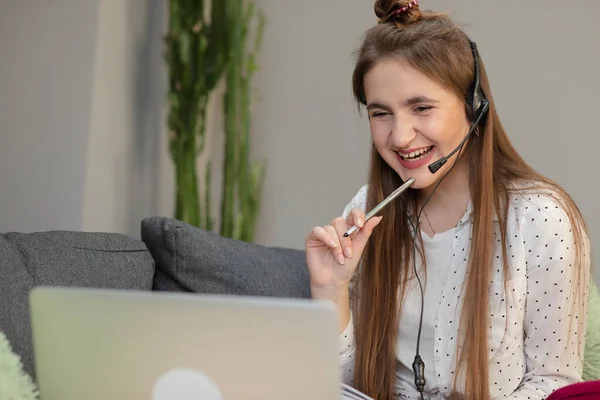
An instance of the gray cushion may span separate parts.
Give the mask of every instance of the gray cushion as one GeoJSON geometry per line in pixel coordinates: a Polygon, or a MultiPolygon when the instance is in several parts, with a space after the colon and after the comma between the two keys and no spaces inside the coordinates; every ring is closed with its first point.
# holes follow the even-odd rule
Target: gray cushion
{"type": "Polygon", "coordinates": [[[298,250],[263,246],[221,237],[214,233],[168,218],[154,217],[143,219],[141,236],[156,261],[155,290],[177,290],[200,293],[305,298],[310,297],[310,288],[304,251],[298,250]]]}
{"type": "Polygon", "coordinates": [[[151,290],[154,271],[154,262],[143,242],[123,235],[115,234],[54,231],[54,232],[0,234],[0,324],[0,328],[6,335],[14,350],[22,359],[25,371],[35,378],[28,295],[31,289],[39,285],[81,287],[145,290],[151,290]]]}

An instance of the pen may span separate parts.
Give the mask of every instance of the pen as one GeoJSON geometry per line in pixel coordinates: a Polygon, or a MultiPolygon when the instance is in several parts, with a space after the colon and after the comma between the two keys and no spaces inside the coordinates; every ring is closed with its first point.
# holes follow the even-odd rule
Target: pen
{"type": "MultiPolygon", "coordinates": [[[[365,223],[374,216],[384,207],[388,204],[400,194],[403,192],[414,183],[414,178],[410,177],[404,184],[399,187],[386,198],[371,210],[365,217],[365,223]]],[[[359,229],[355,224],[344,234],[344,237],[348,237],[359,229]]]]}

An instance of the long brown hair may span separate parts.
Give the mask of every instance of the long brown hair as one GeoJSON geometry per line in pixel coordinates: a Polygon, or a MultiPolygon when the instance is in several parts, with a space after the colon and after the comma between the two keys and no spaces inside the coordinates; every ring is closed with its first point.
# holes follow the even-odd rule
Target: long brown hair
{"type": "MultiPolygon", "coordinates": [[[[480,84],[491,104],[486,118],[477,135],[467,142],[461,158],[468,166],[471,195],[473,210],[472,238],[467,276],[463,293],[464,298],[458,344],[461,349],[456,356],[457,369],[454,380],[455,388],[460,374],[464,378],[464,393],[454,395],[464,399],[489,400],[488,352],[487,347],[488,305],[487,299],[494,251],[492,240],[494,212],[498,217],[502,243],[505,284],[508,274],[506,227],[511,183],[521,181],[533,182],[540,188],[549,188],[556,193],[572,224],[575,243],[575,265],[582,265],[584,255],[581,246],[587,235],[584,221],[576,205],[561,187],[535,171],[523,160],[512,145],[501,123],[494,104],[484,65],[480,60],[480,84]]],[[[406,283],[412,277],[413,234],[409,227],[408,217],[401,204],[416,205],[416,190],[409,190],[402,195],[400,204],[392,204],[382,211],[383,220],[373,233],[363,255],[352,297],[353,312],[355,316],[356,354],[354,384],[358,389],[379,400],[393,399],[398,325],[406,283]]],[[[416,5],[401,13],[392,12],[412,2],[393,0],[375,1],[375,12],[381,23],[369,29],[359,50],[353,77],[353,91],[358,104],[366,104],[363,82],[364,75],[381,59],[393,57],[402,60],[464,99],[474,78],[474,63],[467,35],[444,14],[422,11],[416,5]]],[[[401,184],[401,178],[387,164],[373,146],[371,154],[367,208],[371,209],[401,184]]],[[[582,306],[586,300],[586,286],[575,283],[572,297],[576,306],[582,306]]],[[[574,283],[589,275],[581,268],[575,268],[574,283]]],[[[580,329],[584,329],[584,318],[580,318],[580,329]]]]}

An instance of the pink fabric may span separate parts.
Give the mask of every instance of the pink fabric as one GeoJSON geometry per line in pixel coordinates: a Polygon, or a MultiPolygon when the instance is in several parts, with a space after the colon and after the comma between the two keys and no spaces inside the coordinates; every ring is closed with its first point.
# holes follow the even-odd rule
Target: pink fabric
{"type": "Polygon", "coordinates": [[[589,381],[577,383],[560,388],[553,392],[546,400],[600,400],[600,379],[595,381],[589,381]]]}

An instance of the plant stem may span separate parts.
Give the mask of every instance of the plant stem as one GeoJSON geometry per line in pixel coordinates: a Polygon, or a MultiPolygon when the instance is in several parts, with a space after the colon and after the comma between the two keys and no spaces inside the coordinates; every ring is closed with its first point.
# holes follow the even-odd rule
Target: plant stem
{"type": "Polygon", "coordinates": [[[196,152],[194,147],[182,147],[176,158],[176,212],[175,218],[195,226],[200,226],[200,206],[198,182],[196,168],[196,152]]]}
{"type": "Polygon", "coordinates": [[[235,218],[235,191],[238,156],[236,147],[239,135],[238,118],[238,91],[243,53],[244,43],[242,36],[241,15],[243,8],[243,0],[228,0],[230,16],[231,29],[229,33],[229,63],[226,70],[226,92],[224,96],[225,122],[225,156],[223,164],[223,182],[221,203],[221,225],[220,234],[225,237],[233,237],[235,218]]]}

